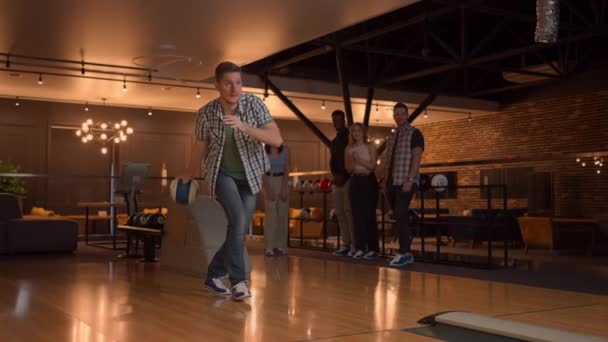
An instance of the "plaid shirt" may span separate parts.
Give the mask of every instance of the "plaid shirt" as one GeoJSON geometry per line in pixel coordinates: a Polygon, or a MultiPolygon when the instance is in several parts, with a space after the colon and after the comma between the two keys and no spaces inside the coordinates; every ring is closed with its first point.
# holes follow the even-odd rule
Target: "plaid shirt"
{"type": "MultiPolygon", "coordinates": [[[[215,188],[225,143],[223,113],[219,98],[210,102],[199,110],[196,122],[195,134],[197,139],[208,143],[208,149],[206,157],[202,161],[203,176],[210,191],[211,196],[215,198],[215,188]]],[[[254,195],[262,189],[262,175],[270,169],[269,159],[261,143],[248,135],[238,130],[234,130],[234,136],[236,143],[251,191],[254,195]]],[[[242,94],[235,114],[245,123],[255,127],[259,127],[273,120],[266,106],[258,97],[250,94],[242,94]]]]}
{"type": "MultiPolygon", "coordinates": [[[[417,129],[417,128],[407,124],[396,129],[395,133],[391,134],[386,141],[386,173],[385,178],[388,185],[399,186],[403,185],[406,179],[409,175],[411,159],[412,159],[411,146],[412,136],[417,129]],[[389,183],[392,176],[392,184],[389,183]]],[[[414,182],[419,183],[419,173],[414,178],[414,182]]]]}

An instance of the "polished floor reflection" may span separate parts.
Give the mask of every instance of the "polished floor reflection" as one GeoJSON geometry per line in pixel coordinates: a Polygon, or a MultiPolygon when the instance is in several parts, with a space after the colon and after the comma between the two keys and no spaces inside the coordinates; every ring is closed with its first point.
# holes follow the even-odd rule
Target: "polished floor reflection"
{"type": "Polygon", "coordinates": [[[402,271],[359,264],[295,256],[267,259],[260,255],[252,255],[252,299],[240,303],[214,296],[203,290],[201,280],[193,276],[179,274],[163,269],[161,264],[144,264],[131,260],[116,260],[113,253],[92,248],[81,247],[75,256],[40,255],[36,256],[0,257],[0,341],[296,341],[309,340],[332,341],[427,341],[431,339],[404,333],[401,329],[415,326],[419,318],[439,311],[462,310],[608,337],[608,298],[603,296],[554,290],[439,275],[402,271]]]}

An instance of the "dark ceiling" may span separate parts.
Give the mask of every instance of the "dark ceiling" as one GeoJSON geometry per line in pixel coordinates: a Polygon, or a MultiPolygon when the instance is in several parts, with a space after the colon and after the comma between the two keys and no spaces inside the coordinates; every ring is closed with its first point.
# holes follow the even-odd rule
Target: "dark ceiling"
{"type": "Polygon", "coordinates": [[[245,66],[246,71],[253,73],[336,82],[340,83],[339,68],[345,82],[364,86],[499,100],[513,91],[541,85],[570,76],[585,69],[591,60],[605,61],[607,54],[604,46],[608,35],[606,22],[607,0],[560,0],[560,26],[558,42],[551,44],[538,44],[533,41],[536,24],[536,1],[528,0],[490,1],[424,0],[417,3],[291,48],[245,66]],[[504,72],[520,77],[518,83],[505,80],[504,72]]]}

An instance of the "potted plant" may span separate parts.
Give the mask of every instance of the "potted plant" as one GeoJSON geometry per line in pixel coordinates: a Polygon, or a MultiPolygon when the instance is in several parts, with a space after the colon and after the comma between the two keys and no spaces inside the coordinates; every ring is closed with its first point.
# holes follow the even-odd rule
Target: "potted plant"
{"type": "MultiPolygon", "coordinates": [[[[25,198],[27,193],[24,180],[22,178],[14,177],[0,177],[0,193],[9,193],[14,195],[19,198],[20,202],[25,198]]],[[[9,173],[19,173],[19,167],[9,162],[4,162],[0,160],[0,174],[9,173]]]]}

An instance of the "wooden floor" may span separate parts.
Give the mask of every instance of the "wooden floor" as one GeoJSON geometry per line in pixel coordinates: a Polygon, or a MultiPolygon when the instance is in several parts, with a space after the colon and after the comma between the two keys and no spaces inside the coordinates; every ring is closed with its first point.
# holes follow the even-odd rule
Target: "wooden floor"
{"type": "Polygon", "coordinates": [[[267,259],[260,255],[252,255],[252,298],[243,303],[217,297],[203,290],[201,279],[164,270],[161,264],[144,264],[129,260],[112,260],[113,253],[90,247],[81,247],[75,256],[48,256],[0,257],[0,341],[304,341],[431,341],[431,339],[405,333],[400,329],[417,326],[418,318],[441,311],[460,310],[608,337],[608,297],[588,294],[552,290],[439,275],[402,271],[359,264],[303,257],[287,257],[267,259]]]}

